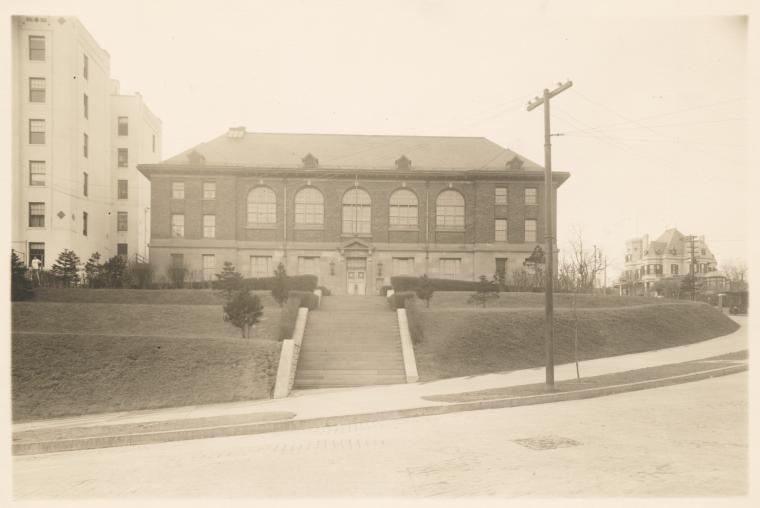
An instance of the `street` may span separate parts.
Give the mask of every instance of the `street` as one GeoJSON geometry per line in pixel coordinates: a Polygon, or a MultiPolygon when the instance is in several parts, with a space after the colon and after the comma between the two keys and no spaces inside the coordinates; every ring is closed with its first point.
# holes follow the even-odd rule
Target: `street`
{"type": "Polygon", "coordinates": [[[743,495],[748,491],[747,378],[746,372],[708,380],[593,399],[507,409],[478,411],[279,433],[19,457],[14,458],[14,494],[17,499],[158,496],[277,496],[300,497],[343,496],[711,496],[743,495]]]}

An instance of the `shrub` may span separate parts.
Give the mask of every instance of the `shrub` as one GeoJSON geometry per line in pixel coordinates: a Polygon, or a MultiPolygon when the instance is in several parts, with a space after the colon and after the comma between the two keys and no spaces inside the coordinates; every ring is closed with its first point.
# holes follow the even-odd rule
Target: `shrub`
{"type": "Polygon", "coordinates": [[[418,286],[415,291],[418,298],[425,301],[427,307],[429,308],[430,300],[432,299],[434,292],[433,286],[430,278],[428,278],[427,274],[425,274],[419,278],[418,286]]]}
{"type": "Polygon", "coordinates": [[[101,288],[105,286],[105,281],[103,275],[103,266],[100,260],[100,256],[99,252],[94,252],[86,263],[84,268],[86,279],[86,285],[90,288],[101,288]]]}
{"type": "Polygon", "coordinates": [[[383,285],[380,290],[382,296],[388,297],[387,296],[388,291],[393,289],[393,287],[389,285],[383,285]]]}
{"type": "Polygon", "coordinates": [[[288,299],[294,299],[298,300],[300,307],[304,307],[313,310],[318,308],[319,301],[319,297],[315,294],[311,292],[303,291],[288,291],[288,299]]]}
{"type": "Polygon", "coordinates": [[[481,275],[476,293],[472,294],[468,300],[469,303],[478,304],[484,307],[490,300],[499,298],[499,286],[493,281],[489,281],[485,275],[481,275]]]}
{"type": "Polygon", "coordinates": [[[113,288],[121,288],[123,285],[127,268],[127,262],[123,256],[116,255],[106,261],[102,267],[102,274],[106,287],[113,288]]]}
{"type": "Polygon", "coordinates": [[[134,289],[147,289],[151,287],[153,280],[154,271],[150,264],[146,262],[139,262],[135,261],[128,264],[124,278],[128,286],[134,289]]]}
{"type": "Polygon", "coordinates": [[[405,302],[405,306],[406,312],[410,335],[413,343],[418,344],[424,340],[424,333],[423,329],[421,311],[419,307],[419,303],[414,299],[407,299],[405,302]]]}
{"type": "Polygon", "coordinates": [[[318,286],[317,289],[319,289],[321,292],[323,297],[326,296],[331,296],[331,290],[324,286],[318,286]]]}
{"type": "Polygon", "coordinates": [[[241,274],[237,272],[234,265],[230,261],[225,261],[221,272],[215,275],[218,279],[214,285],[215,289],[219,289],[228,301],[230,299],[234,291],[238,291],[242,289],[243,285],[243,278],[241,274]]]}
{"type": "Polygon", "coordinates": [[[278,331],[278,340],[283,341],[291,338],[294,330],[297,319],[298,311],[300,307],[300,301],[296,298],[292,298],[287,300],[287,301],[282,307],[278,331]]]}
{"type": "Polygon", "coordinates": [[[247,291],[237,291],[224,307],[224,321],[228,322],[241,329],[242,337],[247,339],[250,335],[250,327],[257,323],[263,312],[263,307],[258,296],[252,295],[247,291]]]}
{"type": "MultiPolygon", "coordinates": [[[[477,291],[479,281],[474,281],[443,279],[429,278],[430,284],[433,291],[477,291]]],[[[414,291],[419,287],[420,281],[420,277],[404,276],[391,277],[391,285],[395,291],[414,291]]]]}
{"type": "Polygon", "coordinates": [[[274,300],[282,307],[288,297],[287,278],[286,270],[283,264],[279,263],[275,271],[273,286],[271,289],[271,293],[274,300]]]}
{"type": "Polygon", "coordinates": [[[29,299],[33,294],[31,287],[31,283],[26,277],[26,268],[24,264],[14,251],[12,251],[11,262],[11,273],[12,277],[11,282],[11,300],[16,301],[29,299]]]}
{"type": "Polygon", "coordinates": [[[167,275],[172,287],[177,288],[183,288],[188,272],[187,268],[183,266],[172,266],[167,269],[167,275]]]}
{"type": "Polygon", "coordinates": [[[75,253],[75,252],[65,248],[59,255],[51,269],[53,275],[61,284],[64,287],[76,286],[79,282],[79,271],[80,259],[75,253]]]}
{"type": "Polygon", "coordinates": [[[405,308],[406,302],[407,300],[415,298],[415,293],[412,291],[404,291],[395,293],[389,297],[387,299],[392,310],[396,310],[400,308],[405,308]]]}

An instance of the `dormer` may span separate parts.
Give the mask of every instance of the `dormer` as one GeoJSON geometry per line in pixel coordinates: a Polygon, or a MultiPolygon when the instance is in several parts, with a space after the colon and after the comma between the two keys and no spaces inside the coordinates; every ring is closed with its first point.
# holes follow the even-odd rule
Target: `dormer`
{"type": "Polygon", "coordinates": [[[303,167],[311,169],[318,168],[319,164],[319,161],[313,154],[309,153],[304,157],[302,159],[303,167]]]}
{"type": "Polygon", "coordinates": [[[402,154],[400,158],[395,161],[396,169],[399,170],[410,170],[411,168],[411,160],[404,155],[402,154]]]}
{"type": "Polygon", "coordinates": [[[523,169],[524,162],[519,156],[515,155],[511,160],[506,163],[506,168],[509,170],[519,170],[523,169]]]}
{"type": "Polygon", "coordinates": [[[204,155],[198,152],[198,151],[194,149],[186,154],[189,162],[194,165],[205,164],[206,160],[204,155]]]}

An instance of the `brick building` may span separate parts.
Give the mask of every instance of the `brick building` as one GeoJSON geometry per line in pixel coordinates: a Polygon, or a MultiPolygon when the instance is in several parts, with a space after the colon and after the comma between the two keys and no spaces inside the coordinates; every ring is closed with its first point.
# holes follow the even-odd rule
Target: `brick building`
{"type": "MultiPolygon", "coordinates": [[[[439,137],[249,133],[243,128],[232,128],[225,134],[157,164],[142,164],[137,167],[152,183],[150,260],[160,278],[174,265],[187,268],[193,280],[212,280],[225,261],[230,261],[247,277],[271,276],[279,261],[284,263],[289,274],[316,274],[321,284],[337,294],[374,294],[394,275],[428,275],[432,277],[470,280],[519,267],[544,237],[542,167],[486,139],[475,137],[439,137]]],[[[570,174],[554,172],[554,192],[567,179],[570,174]]]]}

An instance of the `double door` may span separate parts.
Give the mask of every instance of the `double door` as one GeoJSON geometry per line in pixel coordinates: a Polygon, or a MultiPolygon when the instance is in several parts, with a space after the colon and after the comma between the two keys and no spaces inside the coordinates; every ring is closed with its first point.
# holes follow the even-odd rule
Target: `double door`
{"type": "Polygon", "coordinates": [[[347,258],[347,293],[350,295],[366,295],[366,286],[367,264],[366,258],[347,258]]]}

